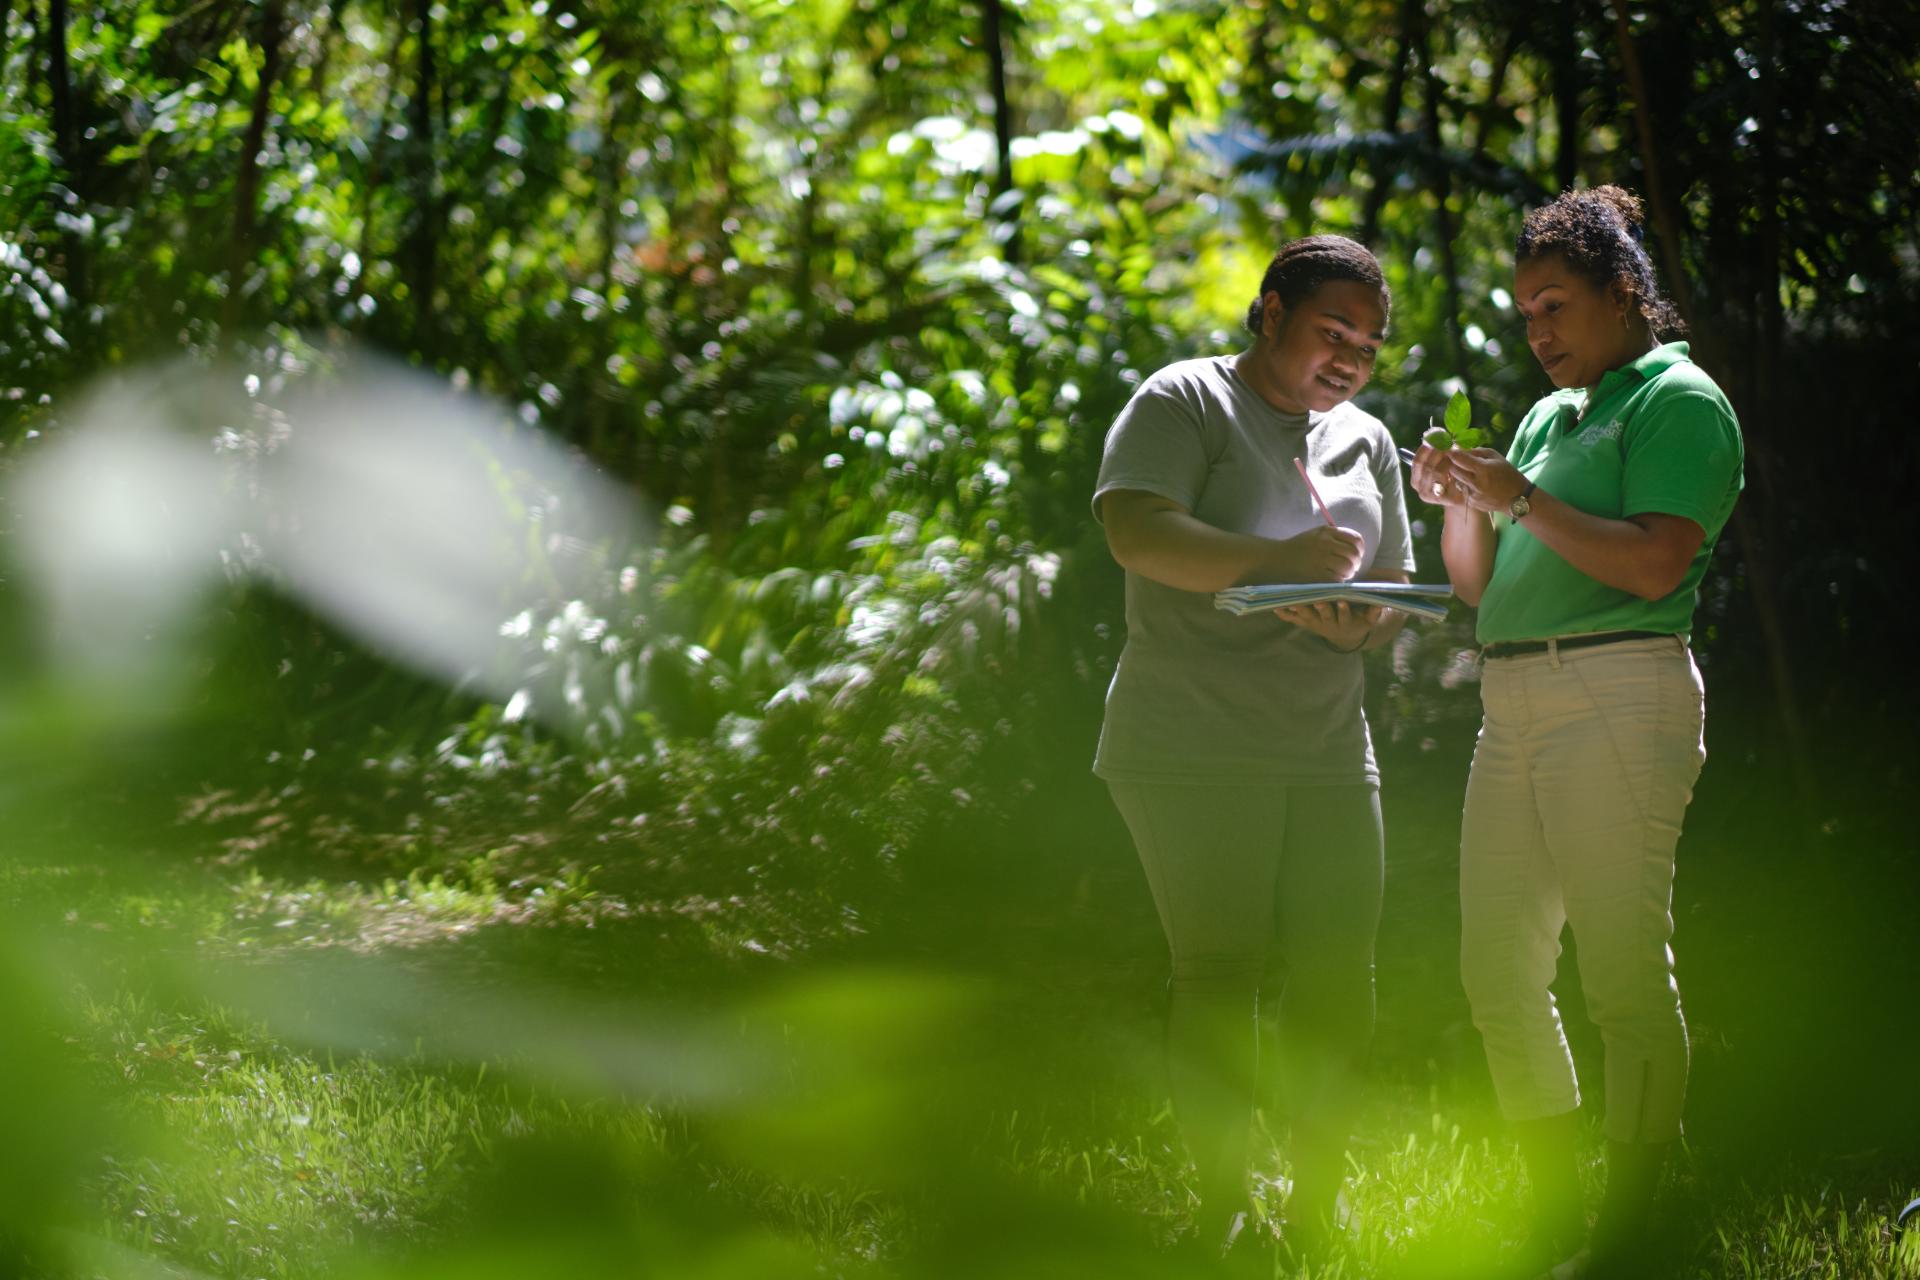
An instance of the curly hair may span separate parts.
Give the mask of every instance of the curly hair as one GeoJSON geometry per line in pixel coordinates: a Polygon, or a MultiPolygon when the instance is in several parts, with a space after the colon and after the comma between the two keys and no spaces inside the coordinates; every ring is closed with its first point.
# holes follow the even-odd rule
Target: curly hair
{"type": "Polygon", "coordinates": [[[1606,185],[1585,190],[1570,189],[1525,216],[1515,247],[1515,263],[1559,253],[1570,268],[1603,290],[1618,282],[1632,292],[1637,309],[1655,335],[1684,332],[1685,325],[1677,308],[1660,293],[1651,259],[1644,246],[1644,217],[1641,199],[1618,186],[1606,185]]]}
{"type": "Polygon", "coordinates": [[[1315,235],[1286,243],[1268,265],[1258,294],[1247,309],[1245,328],[1257,338],[1260,334],[1264,295],[1277,291],[1283,306],[1291,309],[1329,281],[1348,280],[1375,287],[1380,291],[1383,309],[1390,309],[1390,292],[1377,258],[1364,246],[1342,235],[1315,235]]]}

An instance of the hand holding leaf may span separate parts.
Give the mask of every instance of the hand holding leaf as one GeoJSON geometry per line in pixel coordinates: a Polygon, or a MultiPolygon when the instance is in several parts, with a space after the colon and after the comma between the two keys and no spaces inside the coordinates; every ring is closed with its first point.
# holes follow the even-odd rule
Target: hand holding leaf
{"type": "Polygon", "coordinates": [[[1470,449],[1490,445],[1492,441],[1491,433],[1472,426],[1472,404],[1464,391],[1457,390],[1451,395],[1443,416],[1444,428],[1428,430],[1426,437],[1438,450],[1457,446],[1470,449]],[[1445,443],[1438,442],[1435,437],[1445,437],[1445,443]]]}
{"type": "Polygon", "coordinates": [[[1458,449],[1472,448],[1486,439],[1486,434],[1471,427],[1471,402],[1463,391],[1454,391],[1443,414],[1444,426],[1430,426],[1423,436],[1423,445],[1415,455],[1412,480],[1415,490],[1423,501],[1439,506],[1466,506],[1467,497],[1455,480],[1452,459],[1458,449]]]}

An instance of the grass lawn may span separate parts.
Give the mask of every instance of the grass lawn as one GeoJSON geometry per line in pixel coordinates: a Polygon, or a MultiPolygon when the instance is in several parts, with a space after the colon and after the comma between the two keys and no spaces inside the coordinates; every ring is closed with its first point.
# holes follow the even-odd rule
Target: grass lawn
{"type": "MultiPolygon", "coordinates": [[[[536,841],[398,849],[341,866],[186,842],[137,873],[124,861],[13,868],[5,877],[15,929],[10,962],[64,1037],[56,1053],[18,1063],[6,1122],[44,1142],[47,1177],[13,1176],[52,1229],[16,1234],[15,1269],[45,1275],[1179,1275],[1189,1193],[1158,1075],[1157,1022],[1165,952],[1125,836],[1097,787],[1076,772],[1016,814],[1014,827],[958,824],[936,835],[919,874],[866,923],[820,940],[777,902],[683,893],[648,899],[618,873],[536,841]]],[[[1891,1217],[1920,1190],[1912,1008],[1898,1004],[1916,961],[1911,892],[1893,875],[1912,853],[1863,825],[1780,850],[1777,807],[1750,803],[1758,775],[1735,764],[1709,773],[1683,848],[1677,947],[1696,1051],[1689,1135],[1667,1202],[1676,1274],[1692,1277],[1920,1277],[1920,1238],[1898,1245],[1891,1217]]],[[[1380,1018],[1370,1103],[1352,1152],[1349,1238],[1326,1277],[1493,1277],[1522,1232],[1518,1158],[1497,1119],[1453,968],[1458,761],[1434,755],[1388,770],[1389,890],[1379,956],[1380,1018]]],[[[1280,1101],[1269,1098],[1254,1186],[1256,1204],[1277,1210],[1288,1182],[1280,1101]]],[[[1571,1032],[1587,1079],[1597,1078],[1597,1045],[1568,986],[1571,1032]]],[[[1251,1273],[1290,1274],[1270,1248],[1251,1273]]]]}

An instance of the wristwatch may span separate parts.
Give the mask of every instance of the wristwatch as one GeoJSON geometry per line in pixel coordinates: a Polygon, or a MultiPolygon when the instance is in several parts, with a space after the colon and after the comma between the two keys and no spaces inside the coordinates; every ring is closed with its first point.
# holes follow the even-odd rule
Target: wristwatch
{"type": "Polygon", "coordinates": [[[1510,502],[1508,510],[1511,517],[1517,521],[1527,516],[1531,510],[1530,498],[1536,487],[1535,482],[1529,481],[1523,491],[1510,502]]]}

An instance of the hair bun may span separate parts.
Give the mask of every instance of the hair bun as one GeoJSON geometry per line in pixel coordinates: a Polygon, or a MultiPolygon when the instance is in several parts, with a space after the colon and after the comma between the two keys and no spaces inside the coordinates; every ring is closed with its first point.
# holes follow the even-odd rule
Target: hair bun
{"type": "Polygon", "coordinates": [[[1618,186],[1608,184],[1589,189],[1589,196],[1605,203],[1616,211],[1630,233],[1638,240],[1639,230],[1644,222],[1644,206],[1640,198],[1618,186]]]}

